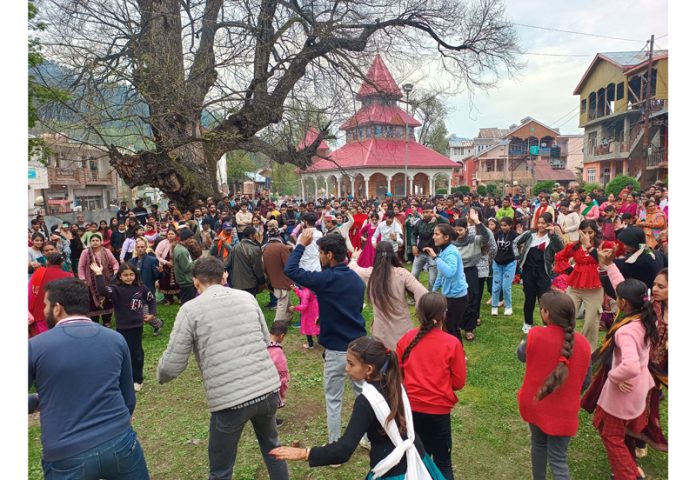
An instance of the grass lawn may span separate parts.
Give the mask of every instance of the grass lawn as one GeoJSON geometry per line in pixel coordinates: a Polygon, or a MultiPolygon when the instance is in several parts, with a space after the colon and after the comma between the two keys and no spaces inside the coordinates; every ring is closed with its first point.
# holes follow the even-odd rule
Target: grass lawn
{"type": "MultiPolygon", "coordinates": [[[[513,286],[514,317],[491,317],[488,306],[482,307],[482,326],[477,328],[475,341],[464,345],[467,357],[467,386],[458,393],[459,403],[453,410],[453,463],[456,477],[471,479],[518,479],[531,477],[529,429],[518,414],[516,395],[523,379],[524,367],[516,358],[516,348],[523,335],[521,329],[523,296],[521,287],[513,286]]],[[[142,391],[138,395],[133,424],[143,446],[151,477],[156,480],[207,479],[207,439],[209,416],[201,379],[193,355],[187,369],[179,378],[165,385],[157,385],[155,377],[157,360],[166,347],[177,307],[160,307],[159,314],[165,321],[162,337],[153,337],[149,326],[145,331],[145,381],[142,391]]],[[[298,440],[302,446],[322,445],[327,439],[324,398],[323,400],[321,346],[306,352],[301,346],[305,339],[297,329],[291,329],[284,343],[284,350],[289,362],[291,378],[286,407],[278,411],[278,416],[286,421],[280,429],[281,442],[285,445],[298,440]]],[[[579,431],[569,446],[569,462],[572,477],[578,479],[608,479],[610,471],[606,453],[587,413],[581,410],[579,431]]],[[[324,467],[310,469],[305,462],[290,462],[291,479],[333,479],[356,480],[364,478],[369,470],[368,452],[358,447],[350,461],[338,469],[324,467]]],[[[240,442],[234,476],[237,480],[263,479],[268,477],[252,428],[248,424],[240,442]]],[[[29,416],[29,479],[42,479],[40,429],[36,416],[29,416]]],[[[667,479],[667,454],[650,450],[648,457],[639,460],[649,479],[667,479]]],[[[344,427],[349,417],[354,399],[351,389],[346,385],[343,411],[344,427]]],[[[369,304],[363,312],[369,326],[373,318],[369,304]]],[[[268,303],[268,291],[257,296],[261,306],[268,303]]],[[[667,402],[662,402],[663,425],[667,426],[667,402]]],[[[272,322],[274,312],[264,308],[268,325],[272,322]]]]}

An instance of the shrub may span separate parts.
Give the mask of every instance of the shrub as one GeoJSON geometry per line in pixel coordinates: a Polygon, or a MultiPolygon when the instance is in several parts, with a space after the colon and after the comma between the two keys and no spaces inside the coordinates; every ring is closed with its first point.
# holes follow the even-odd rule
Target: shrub
{"type": "Polygon", "coordinates": [[[452,192],[460,192],[464,194],[468,194],[470,191],[470,187],[465,185],[461,186],[459,186],[452,189],[452,192]]]}
{"type": "Polygon", "coordinates": [[[486,187],[485,185],[479,185],[476,191],[479,196],[485,196],[487,192],[486,187]]]}
{"type": "Polygon", "coordinates": [[[600,189],[604,188],[600,184],[596,183],[587,183],[582,186],[582,188],[583,192],[587,193],[591,193],[593,189],[600,189]]]}
{"type": "Polygon", "coordinates": [[[548,180],[546,181],[542,181],[537,183],[533,188],[532,192],[534,196],[536,196],[543,191],[549,194],[553,191],[556,182],[552,180],[548,180]]]}
{"type": "Polygon", "coordinates": [[[447,193],[447,189],[445,188],[437,188],[436,191],[436,195],[446,195],[447,193]]]}
{"type": "Polygon", "coordinates": [[[608,183],[605,189],[605,193],[608,195],[612,193],[616,196],[620,193],[623,188],[630,184],[634,186],[635,191],[640,191],[640,185],[638,181],[634,178],[629,176],[619,175],[612,180],[608,183]]]}
{"type": "Polygon", "coordinates": [[[497,185],[493,183],[486,185],[486,193],[494,197],[499,197],[500,193],[497,185]]]}

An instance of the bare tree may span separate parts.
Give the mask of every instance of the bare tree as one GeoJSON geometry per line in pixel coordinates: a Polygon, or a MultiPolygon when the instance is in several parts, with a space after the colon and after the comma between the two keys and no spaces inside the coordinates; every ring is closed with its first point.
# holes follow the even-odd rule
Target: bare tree
{"type": "Polygon", "coordinates": [[[277,124],[298,116],[290,110],[308,102],[331,121],[350,109],[354,99],[345,93],[365,71],[376,49],[386,52],[391,63],[415,69],[435,60],[463,88],[485,88],[495,85],[499,78],[518,69],[515,32],[505,18],[502,0],[319,0],[313,1],[285,0],[44,0],[46,13],[52,22],[42,38],[48,58],[69,69],[74,102],[63,104],[77,124],[89,131],[88,140],[109,150],[111,164],[130,187],[147,184],[160,188],[166,195],[185,204],[217,192],[215,163],[226,151],[239,150],[263,153],[278,162],[307,168],[321,141],[331,137],[327,124],[320,125],[320,135],[313,144],[298,150],[281,136],[268,134],[277,124]],[[118,128],[141,138],[138,151],[126,151],[113,140],[118,128]],[[119,109],[102,99],[105,91],[128,91],[119,109]],[[205,115],[215,119],[204,124],[205,115]]]}

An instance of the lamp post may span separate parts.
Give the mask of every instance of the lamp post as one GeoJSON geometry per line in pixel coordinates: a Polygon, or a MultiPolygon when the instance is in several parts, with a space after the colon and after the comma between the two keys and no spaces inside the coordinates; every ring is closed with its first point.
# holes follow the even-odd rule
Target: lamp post
{"type": "MultiPolygon", "coordinates": [[[[406,134],[405,157],[404,180],[404,195],[407,199],[408,195],[408,148],[410,136],[409,129],[409,122],[407,118],[406,123],[406,134]]],[[[406,92],[406,112],[408,117],[409,111],[409,97],[410,93],[413,89],[413,84],[407,83],[402,85],[403,90],[406,92]]]]}

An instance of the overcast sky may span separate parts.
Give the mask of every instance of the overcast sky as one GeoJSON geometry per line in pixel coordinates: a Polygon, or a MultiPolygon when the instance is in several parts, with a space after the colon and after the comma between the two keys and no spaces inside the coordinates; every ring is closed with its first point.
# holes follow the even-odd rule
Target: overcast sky
{"type": "MultiPolygon", "coordinates": [[[[477,135],[479,128],[488,127],[505,128],[529,115],[553,128],[560,127],[562,133],[583,133],[578,127],[578,115],[579,97],[573,95],[573,91],[597,52],[640,51],[645,43],[586,36],[516,26],[522,51],[549,54],[588,55],[580,57],[523,55],[526,66],[514,80],[507,79],[501,82],[498,88],[485,93],[475,91],[472,106],[466,93],[449,100],[453,111],[447,120],[448,131],[462,137],[472,138],[477,135]]],[[[667,23],[667,0],[592,0],[572,1],[526,0],[506,0],[509,22],[644,41],[654,34],[656,38],[656,48],[668,49],[667,23]]]]}

